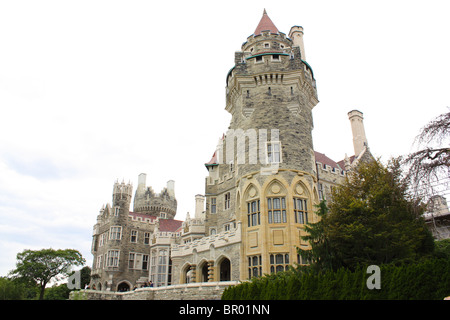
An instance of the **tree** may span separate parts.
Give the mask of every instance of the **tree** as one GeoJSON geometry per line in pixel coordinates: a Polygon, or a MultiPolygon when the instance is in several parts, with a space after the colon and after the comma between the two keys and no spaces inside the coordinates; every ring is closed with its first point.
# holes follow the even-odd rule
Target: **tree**
{"type": "Polygon", "coordinates": [[[45,287],[52,279],[59,280],[61,276],[68,276],[72,266],[81,266],[86,262],[79,251],[71,249],[61,250],[56,250],[49,248],[36,251],[26,250],[17,254],[17,259],[16,268],[9,273],[16,278],[23,278],[36,283],[39,285],[40,291],[39,299],[42,300],[44,296],[45,287]]]}
{"type": "Polygon", "coordinates": [[[431,253],[434,245],[432,236],[420,215],[423,210],[418,203],[409,197],[407,192],[408,186],[407,181],[402,178],[402,173],[399,162],[395,160],[391,161],[388,167],[383,166],[380,161],[374,161],[367,163],[362,163],[348,174],[346,181],[334,190],[332,199],[329,203],[327,214],[322,214],[327,211],[322,206],[318,213],[323,217],[320,225],[311,226],[306,228],[310,233],[309,238],[312,249],[309,254],[313,264],[317,263],[319,269],[337,270],[342,267],[353,270],[360,264],[379,264],[412,260],[416,259],[431,253]]]}
{"type": "Polygon", "coordinates": [[[423,198],[433,196],[441,188],[447,187],[450,179],[450,150],[448,137],[450,137],[450,111],[437,117],[426,125],[416,139],[415,142],[420,148],[420,150],[410,154],[404,160],[405,164],[409,166],[408,175],[411,181],[414,196],[423,198]]]}
{"type": "Polygon", "coordinates": [[[392,159],[386,168],[378,159],[368,163],[362,163],[353,171],[349,174],[345,183],[336,189],[329,207],[330,213],[326,218],[324,224],[325,233],[330,243],[330,250],[335,253],[336,267],[342,266],[352,269],[359,264],[379,264],[412,260],[432,252],[434,244],[432,236],[420,215],[423,210],[418,202],[408,196],[408,180],[402,179],[402,172],[399,161],[392,159]]]}
{"type": "Polygon", "coordinates": [[[308,235],[300,237],[309,243],[312,249],[305,249],[297,248],[297,251],[301,256],[304,261],[308,261],[316,271],[327,270],[332,269],[333,263],[333,256],[329,248],[329,242],[324,233],[324,219],[328,213],[328,208],[325,201],[323,201],[317,206],[318,210],[315,212],[319,218],[319,221],[315,223],[308,223],[304,228],[308,235]]]}

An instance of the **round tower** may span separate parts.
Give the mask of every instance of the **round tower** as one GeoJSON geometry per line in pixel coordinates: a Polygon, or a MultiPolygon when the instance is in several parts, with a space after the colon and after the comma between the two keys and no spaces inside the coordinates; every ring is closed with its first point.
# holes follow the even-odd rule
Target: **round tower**
{"type": "Polygon", "coordinates": [[[312,110],[318,103],[316,84],[312,68],[304,61],[303,28],[295,27],[291,30],[294,40],[281,33],[265,11],[255,31],[235,54],[235,64],[226,76],[226,110],[233,116],[228,131],[216,150],[215,156],[207,165],[209,176],[206,181],[206,229],[220,231],[231,225],[241,225],[242,242],[239,249],[240,261],[239,279],[248,279],[252,277],[287,269],[288,265],[298,261],[296,247],[308,246],[301,242],[305,224],[317,221],[314,206],[319,203],[315,158],[312,135],[313,123],[312,110]]]}
{"type": "Polygon", "coordinates": [[[175,195],[174,186],[175,182],[173,180],[169,180],[166,187],[158,194],[154,192],[152,188],[146,186],[146,174],[143,173],[139,175],[139,184],[135,194],[133,211],[146,214],[157,217],[168,219],[172,219],[176,216],[177,202],[175,195]]]}
{"type": "Polygon", "coordinates": [[[315,170],[312,136],[311,132],[313,128],[312,109],[318,103],[316,85],[312,69],[302,58],[300,46],[296,46],[294,42],[283,33],[279,31],[264,10],[263,16],[255,32],[242,46],[242,51],[236,53],[235,65],[227,75],[226,88],[226,110],[232,114],[232,120],[225,141],[229,145],[224,148],[224,162],[238,164],[241,175],[254,171],[258,171],[261,165],[276,164],[282,169],[300,170],[313,174],[315,170]],[[245,143],[244,139],[238,140],[244,135],[249,144],[243,149],[239,142],[245,143]],[[231,149],[235,149],[235,154],[229,153],[231,149]],[[245,156],[239,151],[245,149],[245,156]],[[238,143],[230,148],[231,143],[238,143]]]}

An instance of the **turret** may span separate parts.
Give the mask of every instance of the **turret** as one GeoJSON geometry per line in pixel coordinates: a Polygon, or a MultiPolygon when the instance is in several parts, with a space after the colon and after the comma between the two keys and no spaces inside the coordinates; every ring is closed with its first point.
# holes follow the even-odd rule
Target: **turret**
{"type": "Polygon", "coordinates": [[[356,158],[360,155],[362,151],[368,147],[368,144],[364,128],[363,119],[363,113],[357,110],[353,110],[348,113],[348,115],[351,125],[353,137],[353,141],[355,156],[356,158]]]}
{"type": "Polygon", "coordinates": [[[125,182],[120,183],[116,181],[113,188],[113,201],[112,199],[113,207],[113,214],[115,215],[124,214],[128,215],[132,196],[132,190],[133,188],[131,183],[125,184],[125,182]],[[121,212],[117,212],[118,209],[121,212]]]}
{"type": "Polygon", "coordinates": [[[172,179],[168,181],[165,188],[158,194],[153,191],[152,187],[146,185],[146,173],[141,173],[138,178],[138,187],[135,194],[133,210],[135,212],[143,213],[152,216],[163,218],[173,219],[176,213],[177,203],[174,188],[175,183],[172,179]]]}
{"type": "Polygon", "coordinates": [[[290,31],[289,33],[289,37],[293,42],[293,46],[301,48],[300,49],[301,55],[301,59],[305,61],[306,61],[305,51],[304,47],[303,36],[304,35],[303,31],[303,27],[299,26],[293,26],[290,31]]]}
{"type": "MultiPolygon", "coordinates": [[[[316,84],[312,69],[302,58],[302,39],[293,41],[280,32],[265,11],[255,31],[242,46],[242,51],[235,53],[235,65],[227,75],[226,100],[226,109],[232,116],[231,123],[222,147],[223,156],[218,163],[234,164],[241,175],[260,170],[262,164],[267,173],[276,173],[279,168],[305,171],[314,176],[314,155],[311,131],[313,127],[312,110],[318,102],[316,84]],[[234,149],[238,150],[233,154],[228,151],[234,149]],[[250,147],[244,146],[247,140],[250,147]]],[[[290,32],[295,35],[304,33],[302,27],[293,27],[290,32]]]]}

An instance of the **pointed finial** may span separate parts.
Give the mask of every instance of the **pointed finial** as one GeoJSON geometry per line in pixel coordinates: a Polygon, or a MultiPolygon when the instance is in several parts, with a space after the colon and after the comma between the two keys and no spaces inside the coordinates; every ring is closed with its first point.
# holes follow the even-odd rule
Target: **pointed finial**
{"type": "Polygon", "coordinates": [[[263,15],[267,15],[266,9],[264,7],[263,15]]]}

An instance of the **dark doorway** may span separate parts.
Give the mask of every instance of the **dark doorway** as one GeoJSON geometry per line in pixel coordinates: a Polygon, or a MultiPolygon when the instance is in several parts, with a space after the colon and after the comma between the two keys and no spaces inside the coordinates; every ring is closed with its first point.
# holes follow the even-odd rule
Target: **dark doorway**
{"type": "Polygon", "coordinates": [[[121,282],[118,286],[117,290],[120,292],[130,291],[130,285],[125,282],[121,282]]]}
{"type": "Polygon", "coordinates": [[[205,263],[202,268],[202,276],[201,278],[202,282],[208,282],[208,263],[205,263]]]}
{"type": "Polygon", "coordinates": [[[230,260],[226,258],[224,258],[222,262],[220,264],[220,281],[230,281],[231,279],[231,267],[230,260]]]}

